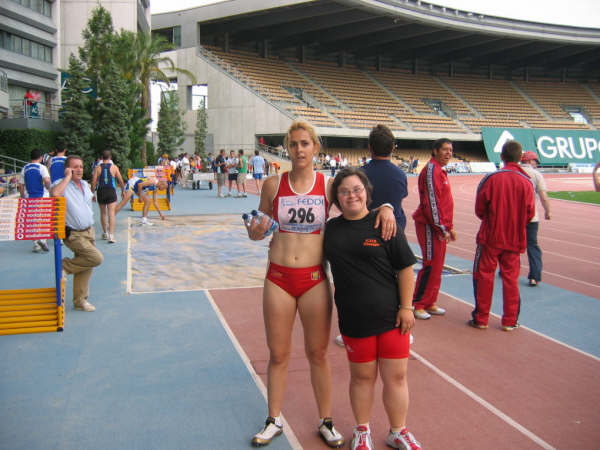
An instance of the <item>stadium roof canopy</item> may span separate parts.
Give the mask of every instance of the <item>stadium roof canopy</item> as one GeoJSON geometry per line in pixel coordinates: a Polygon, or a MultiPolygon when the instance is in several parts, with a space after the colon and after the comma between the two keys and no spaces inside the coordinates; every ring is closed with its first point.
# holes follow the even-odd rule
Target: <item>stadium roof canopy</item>
{"type": "Polygon", "coordinates": [[[526,72],[542,76],[553,76],[559,74],[564,78],[600,79],[600,28],[595,29],[520,21],[442,7],[418,0],[234,0],[172,13],[152,16],[153,29],[177,25],[177,21],[194,22],[199,24],[201,42],[236,48],[254,48],[265,54],[280,54],[295,50],[302,58],[306,54],[319,59],[337,59],[358,64],[382,64],[411,67],[416,71],[425,67],[441,71],[458,67],[463,71],[496,71],[506,74],[526,72]]]}

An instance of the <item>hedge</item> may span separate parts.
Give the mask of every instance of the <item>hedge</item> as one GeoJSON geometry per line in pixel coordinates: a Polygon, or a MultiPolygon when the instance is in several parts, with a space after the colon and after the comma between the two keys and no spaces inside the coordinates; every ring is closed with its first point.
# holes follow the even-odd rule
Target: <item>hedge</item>
{"type": "Polygon", "coordinates": [[[0,130],[0,155],[7,156],[26,161],[30,161],[30,153],[33,148],[40,148],[44,154],[55,148],[57,139],[59,133],[55,131],[40,130],[34,129],[18,129],[12,130],[0,130]]]}

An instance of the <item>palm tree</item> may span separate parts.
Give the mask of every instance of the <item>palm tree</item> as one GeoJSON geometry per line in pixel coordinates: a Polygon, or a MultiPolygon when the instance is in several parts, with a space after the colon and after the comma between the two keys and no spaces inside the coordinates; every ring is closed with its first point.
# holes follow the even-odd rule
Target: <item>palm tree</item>
{"type": "MultiPolygon", "coordinates": [[[[136,80],[141,84],[141,104],[149,123],[151,118],[150,105],[150,81],[158,81],[170,84],[168,72],[186,75],[192,82],[197,83],[194,74],[187,70],[178,68],[170,57],[161,54],[174,48],[164,37],[146,32],[139,32],[121,31],[116,40],[116,55],[117,62],[126,78],[136,80]]],[[[144,138],[142,147],[141,158],[143,163],[146,164],[146,142],[144,138]]]]}

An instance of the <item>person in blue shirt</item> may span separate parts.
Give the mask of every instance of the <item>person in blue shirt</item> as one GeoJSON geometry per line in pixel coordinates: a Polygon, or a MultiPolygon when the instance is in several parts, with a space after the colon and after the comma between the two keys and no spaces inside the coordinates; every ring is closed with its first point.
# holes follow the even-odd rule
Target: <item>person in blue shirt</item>
{"type": "Polygon", "coordinates": [[[48,159],[47,164],[48,169],[50,174],[51,183],[53,183],[59,179],[64,178],[64,173],[66,157],[66,148],[60,148],[64,146],[59,146],[56,150],[56,155],[48,159]]]}
{"type": "MultiPolygon", "coordinates": [[[[50,176],[46,167],[41,163],[43,154],[40,149],[34,148],[30,154],[30,162],[23,167],[18,188],[21,198],[40,198],[49,196],[48,191],[50,187],[50,176]]],[[[36,240],[33,244],[33,252],[38,253],[42,251],[47,252],[49,250],[45,240],[36,240]]]]}
{"type": "Polygon", "coordinates": [[[115,214],[119,212],[124,206],[134,195],[138,195],[139,199],[144,203],[142,214],[142,220],[140,225],[149,226],[154,225],[147,220],[150,204],[152,202],[161,219],[164,220],[165,218],[159,208],[156,197],[157,190],[163,190],[167,189],[168,185],[166,180],[160,180],[156,178],[142,179],[135,176],[129,179],[122,194],[123,196],[121,202],[115,207],[115,214]],[[146,195],[151,192],[152,197],[146,195]]]}
{"type": "Polygon", "coordinates": [[[407,188],[407,178],[404,172],[391,162],[391,157],[394,146],[394,137],[389,128],[383,125],[377,125],[370,133],[368,140],[369,149],[372,160],[362,167],[373,187],[372,203],[369,205],[370,209],[375,209],[385,203],[390,203],[393,207],[397,224],[400,229],[404,230],[406,225],[406,217],[402,208],[402,200],[408,195],[407,188]]]}

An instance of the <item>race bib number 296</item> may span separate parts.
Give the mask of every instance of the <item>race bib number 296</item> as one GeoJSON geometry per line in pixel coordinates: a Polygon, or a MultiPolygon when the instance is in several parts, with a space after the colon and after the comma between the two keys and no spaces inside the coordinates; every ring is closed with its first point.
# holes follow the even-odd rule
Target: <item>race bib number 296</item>
{"type": "Polygon", "coordinates": [[[304,233],[310,233],[320,230],[325,221],[325,198],[321,195],[301,195],[301,196],[279,197],[278,218],[281,230],[289,232],[304,233]]]}

